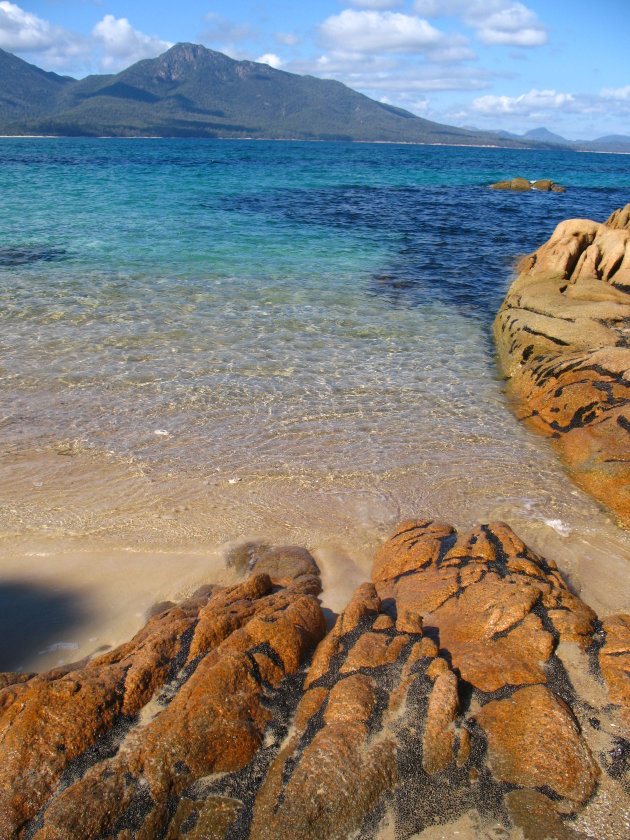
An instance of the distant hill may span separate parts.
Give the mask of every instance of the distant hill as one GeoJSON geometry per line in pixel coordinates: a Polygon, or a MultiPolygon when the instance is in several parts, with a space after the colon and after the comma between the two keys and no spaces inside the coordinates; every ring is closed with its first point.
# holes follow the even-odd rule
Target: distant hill
{"type": "Polygon", "coordinates": [[[173,136],[240,137],[322,140],[331,139],[422,143],[525,146],[523,140],[500,140],[489,132],[473,132],[425,120],[404,110],[374,101],[336,81],[287,73],[263,64],[233,59],[198,45],[179,43],[157,58],[140,61],[116,75],[91,76],[80,81],[48,73],[0,50],[0,74],[3,86],[0,104],[0,133],[100,136],[173,136]]]}
{"type": "Polygon", "coordinates": [[[574,145],[578,148],[593,151],[625,153],[630,153],[630,136],[622,135],[608,135],[592,141],[577,141],[574,145]]]}
{"type": "Polygon", "coordinates": [[[499,137],[523,141],[532,141],[537,144],[543,143],[548,147],[559,146],[579,151],[592,151],[622,153],[630,153],[630,136],[622,135],[609,135],[589,141],[583,140],[571,141],[542,127],[540,127],[519,135],[503,130],[498,130],[491,132],[499,137]]]}
{"type": "Polygon", "coordinates": [[[570,141],[563,137],[550,131],[542,126],[531,130],[522,135],[523,138],[527,138],[539,142],[565,146],[570,145],[570,141]]]}

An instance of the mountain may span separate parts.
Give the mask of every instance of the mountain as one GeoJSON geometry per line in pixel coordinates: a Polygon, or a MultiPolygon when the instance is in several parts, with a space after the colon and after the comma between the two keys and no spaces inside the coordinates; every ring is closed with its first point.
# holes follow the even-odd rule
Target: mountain
{"type": "Polygon", "coordinates": [[[495,130],[491,132],[497,137],[506,138],[532,143],[538,147],[543,143],[546,148],[561,147],[578,151],[589,151],[619,153],[630,153],[630,136],[622,135],[609,135],[588,141],[584,140],[572,141],[550,131],[544,127],[540,127],[519,135],[503,130],[495,130]]]}
{"type": "MultiPolygon", "coordinates": [[[[404,110],[375,101],[335,81],[288,73],[260,63],[234,60],[225,55],[194,44],[177,44],[158,58],[143,60],[115,75],[90,76],[80,81],[47,73],[0,50],[0,73],[5,91],[11,92],[7,106],[0,107],[0,133],[104,136],[194,136],[324,140],[331,139],[450,144],[497,145],[497,137],[488,132],[473,132],[425,120],[404,110]]],[[[521,141],[507,141],[506,145],[524,146],[521,141]]]]}
{"type": "Polygon", "coordinates": [[[65,88],[72,84],[75,80],[42,70],[0,49],[0,78],[2,82],[0,89],[0,125],[6,125],[12,122],[49,113],[55,106],[57,99],[65,88]]]}
{"type": "Polygon", "coordinates": [[[145,136],[377,141],[454,145],[489,145],[519,148],[556,148],[560,145],[581,150],[630,151],[630,138],[621,136],[604,137],[590,143],[573,143],[540,127],[520,136],[504,131],[497,132],[458,128],[429,121],[404,110],[371,99],[336,81],[296,75],[255,62],[238,61],[199,45],[179,43],[155,59],[145,59],[115,75],[95,75],[79,80],[44,71],[0,49],[0,134],[42,134],[60,136],[145,136]]]}
{"type": "Polygon", "coordinates": [[[571,145],[571,141],[559,135],[554,133],[543,127],[530,130],[521,136],[523,138],[530,139],[538,142],[542,142],[550,144],[567,146],[571,145]]]}
{"type": "Polygon", "coordinates": [[[591,151],[626,153],[630,153],[630,136],[622,135],[609,135],[590,141],[577,141],[575,145],[579,149],[591,151]]]}

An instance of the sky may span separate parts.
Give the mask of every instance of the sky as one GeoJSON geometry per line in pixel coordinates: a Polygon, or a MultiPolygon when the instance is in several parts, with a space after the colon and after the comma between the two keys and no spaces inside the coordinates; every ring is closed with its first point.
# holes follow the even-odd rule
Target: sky
{"type": "Polygon", "coordinates": [[[143,58],[155,57],[179,41],[199,43],[238,59],[259,60],[283,71],[334,78],[377,100],[399,106],[428,119],[457,126],[524,132],[542,126],[570,139],[588,139],[611,134],[630,134],[630,0],[436,0],[313,0],[309,3],[259,0],[160,2],[153,0],[43,0],[17,3],[0,0],[0,47],[44,69],[81,78],[90,73],[114,73],[143,58]]]}

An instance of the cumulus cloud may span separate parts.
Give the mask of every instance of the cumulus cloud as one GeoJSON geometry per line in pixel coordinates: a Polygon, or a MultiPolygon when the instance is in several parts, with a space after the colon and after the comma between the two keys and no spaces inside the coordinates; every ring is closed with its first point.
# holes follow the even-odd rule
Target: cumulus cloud
{"type": "Polygon", "coordinates": [[[16,4],[2,0],[0,4],[0,48],[23,55],[48,69],[52,68],[66,72],[93,71],[96,64],[101,71],[115,72],[142,58],[154,57],[168,49],[171,44],[154,36],[148,36],[132,27],[126,18],[117,19],[111,15],[107,15],[94,26],[91,35],[87,36],[65,29],[22,9],[16,4]]]}
{"type": "Polygon", "coordinates": [[[275,54],[271,53],[267,53],[255,59],[255,62],[269,65],[271,67],[276,69],[280,68],[283,64],[282,60],[275,54]]]}
{"type": "Polygon", "coordinates": [[[484,43],[492,45],[498,44],[525,47],[532,47],[544,44],[547,40],[546,28],[535,12],[520,2],[512,0],[430,0],[415,0],[414,8],[417,13],[427,17],[456,16],[460,17],[466,25],[476,30],[477,37],[484,43]]]}
{"type": "Polygon", "coordinates": [[[58,27],[54,27],[48,22],[31,13],[26,12],[16,5],[10,2],[0,2],[0,48],[12,51],[37,51],[49,48],[57,35],[61,34],[58,27]]]}
{"type": "Polygon", "coordinates": [[[67,67],[69,62],[84,59],[89,55],[90,47],[87,39],[60,26],[56,26],[32,13],[25,11],[17,5],[3,0],[0,4],[0,48],[13,52],[35,55],[50,67],[61,68],[67,67]]]}
{"type": "Polygon", "coordinates": [[[617,88],[606,88],[601,91],[601,94],[603,98],[611,100],[630,101],[630,85],[626,85],[625,87],[617,88]]]}
{"type": "Polygon", "coordinates": [[[155,57],[168,49],[173,44],[154,36],[149,36],[133,28],[127,18],[116,19],[113,15],[107,14],[100,22],[96,24],[92,31],[93,38],[102,45],[103,51],[100,62],[101,69],[106,72],[115,72],[141,59],[155,57]]]}
{"type": "Polygon", "coordinates": [[[563,108],[579,106],[575,96],[570,93],[559,93],[554,90],[541,90],[534,89],[517,97],[487,95],[474,99],[472,105],[473,111],[487,115],[503,115],[507,114],[532,115],[563,108]]]}
{"type": "Polygon", "coordinates": [[[381,52],[412,52],[438,48],[447,44],[446,36],[426,21],[417,17],[388,11],[383,12],[370,10],[358,11],[347,9],[336,15],[330,16],[318,27],[323,44],[343,51],[364,53],[381,52]]]}

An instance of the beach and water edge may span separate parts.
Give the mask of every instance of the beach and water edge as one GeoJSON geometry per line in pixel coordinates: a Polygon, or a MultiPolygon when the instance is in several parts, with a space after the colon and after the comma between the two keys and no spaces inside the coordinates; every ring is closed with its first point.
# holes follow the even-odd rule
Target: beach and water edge
{"type": "MultiPolygon", "coordinates": [[[[490,597],[508,603],[527,573],[546,586],[544,607],[531,600],[527,582],[520,618],[533,634],[522,647],[539,644],[541,662],[560,610],[580,617],[546,668],[550,687],[589,732],[577,788],[552,787],[551,801],[586,802],[600,771],[584,756],[620,724],[592,679],[592,662],[608,616],[630,612],[627,582],[630,535],[613,514],[572,482],[552,442],[518,420],[495,356],[491,324],[514,277],[515,258],[540,246],[564,218],[587,217],[601,221],[628,201],[630,178],[620,156],[466,148],[217,141],[0,139],[6,206],[0,249],[0,527],[3,671],[28,674],[111,652],[179,601],[195,627],[201,627],[200,586],[243,586],[242,600],[270,620],[318,592],[323,615],[295,618],[311,639],[340,627],[339,658],[310,666],[311,696],[342,683],[366,616],[390,641],[409,658],[405,667],[383,649],[382,684],[431,715],[408,686],[410,674],[433,682],[453,717],[438,726],[455,729],[451,756],[466,765],[464,728],[473,734],[469,785],[482,762],[474,716],[497,751],[491,704],[506,701],[505,686],[477,673],[462,652],[454,698],[449,676],[411,669],[414,655],[431,660],[430,639],[391,570],[402,564],[411,587],[450,557],[476,615],[481,584],[472,569],[477,544],[490,579],[499,567],[508,589],[490,597]],[[526,172],[567,185],[565,194],[497,194],[487,189],[489,182],[526,172]],[[427,560],[403,561],[400,540],[384,541],[406,520],[427,560]],[[304,546],[318,567],[315,574],[300,554],[273,554],[272,546],[304,546]],[[256,559],[274,590],[247,580],[256,559]],[[589,725],[588,706],[608,710],[601,726],[589,725]],[[501,521],[510,528],[478,533],[476,525],[501,521]],[[435,532],[417,524],[434,521],[456,529],[435,532]],[[569,588],[558,593],[554,564],[569,588]],[[399,605],[395,627],[386,600],[399,605]]],[[[539,809],[552,826],[546,800],[510,797],[521,781],[488,781],[486,770],[477,812],[450,801],[458,822],[422,831],[421,837],[507,837],[503,813],[529,837],[521,809],[539,809]]],[[[618,812],[603,836],[614,838],[630,814],[618,765],[580,818],[568,818],[577,838],[603,829],[608,809],[618,812]]],[[[386,745],[394,727],[395,700],[357,682],[351,690],[379,712],[365,721],[372,734],[357,750],[365,759],[382,740],[382,768],[389,768],[386,745]]],[[[364,837],[386,837],[413,821],[401,801],[364,824],[364,837]]],[[[252,805],[234,777],[234,798],[247,804],[232,828],[264,825],[264,795],[252,805]]],[[[539,689],[539,666],[530,662],[512,683],[523,702],[539,689]]],[[[198,803],[220,794],[222,819],[234,819],[226,783],[198,803]]],[[[279,734],[306,738],[286,767],[310,749],[309,737],[278,722],[279,734]]],[[[134,731],[118,742],[131,757],[144,736],[134,731]]],[[[143,727],[168,703],[158,692],[143,727]]],[[[274,666],[293,673],[283,648],[274,666]]],[[[267,769],[273,779],[275,747],[270,743],[267,769]]],[[[435,625],[448,638],[448,618],[435,625]]],[[[278,688],[270,670],[262,683],[278,688]]],[[[464,784],[457,769],[448,784],[464,784]]],[[[208,816],[195,804],[198,825],[208,816]]],[[[181,667],[181,650],[168,667],[181,667]]],[[[201,657],[193,668],[212,667],[201,657]]]]}

